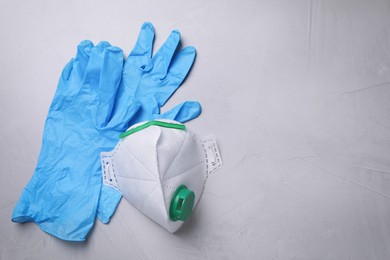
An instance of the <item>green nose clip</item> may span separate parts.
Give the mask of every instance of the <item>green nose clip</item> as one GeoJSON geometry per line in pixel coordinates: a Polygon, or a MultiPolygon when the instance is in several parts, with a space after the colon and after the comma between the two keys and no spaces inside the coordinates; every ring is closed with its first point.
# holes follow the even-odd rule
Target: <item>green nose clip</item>
{"type": "Polygon", "coordinates": [[[176,220],[184,221],[191,215],[194,204],[195,196],[194,192],[190,190],[184,185],[180,185],[175,192],[172,198],[170,206],[169,215],[171,221],[178,221],[176,220]]]}

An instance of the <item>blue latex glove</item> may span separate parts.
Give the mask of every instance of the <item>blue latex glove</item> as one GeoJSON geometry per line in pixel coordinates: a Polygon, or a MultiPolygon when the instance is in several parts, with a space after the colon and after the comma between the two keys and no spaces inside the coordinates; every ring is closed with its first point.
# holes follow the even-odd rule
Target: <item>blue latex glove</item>
{"type": "MultiPolygon", "coordinates": [[[[33,177],[23,191],[21,197],[14,210],[12,218],[13,222],[25,222],[34,221],[42,230],[59,238],[72,241],[84,241],[93,224],[96,215],[99,196],[101,189],[101,172],[99,156],[101,151],[111,150],[119,140],[118,135],[127,129],[129,120],[135,116],[141,108],[141,104],[131,97],[124,106],[113,106],[117,101],[124,99],[120,96],[130,93],[122,91],[123,87],[121,80],[123,69],[123,53],[119,48],[110,46],[106,41],[94,47],[90,41],[84,41],[78,47],[76,58],[72,60],[65,66],[46,120],[41,151],[33,177]]],[[[185,109],[186,105],[176,111],[166,113],[183,118],[179,115],[189,115],[184,119],[189,120],[196,117],[200,110],[193,112],[185,109]]]]}
{"type": "MultiPolygon", "coordinates": [[[[116,112],[117,120],[129,125],[148,120],[152,120],[158,118],[172,119],[183,123],[196,117],[202,112],[198,102],[185,102],[175,107],[164,114],[160,114],[160,109],[181,84],[187,75],[195,59],[196,52],[194,47],[187,47],[177,52],[177,50],[180,40],[180,33],[176,30],[172,31],[167,40],[152,58],[152,54],[154,35],[154,30],[151,23],[144,23],[142,27],[136,44],[132,51],[126,60],[121,84],[118,91],[120,93],[115,103],[114,111],[116,112]],[[134,116],[130,117],[120,108],[127,107],[129,103],[135,103],[139,105],[139,109],[134,116]]],[[[110,187],[103,185],[98,208],[97,217],[104,223],[108,223],[116,208],[122,196],[120,192],[110,187]]]]}
{"type": "Polygon", "coordinates": [[[90,41],[83,41],[78,47],[76,58],[70,61],[65,67],[63,71],[45,123],[42,146],[37,165],[33,177],[23,191],[19,201],[15,207],[12,217],[13,222],[25,222],[34,221],[43,231],[65,240],[80,241],[85,240],[86,236],[93,224],[100,187],[99,167],[97,158],[99,151],[109,147],[116,142],[116,135],[121,131],[106,131],[98,115],[100,110],[106,106],[112,106],[109,101],[99,102],[109,87],[111,92],[115,92],[119,84],[123,65],[123,52],[118,48],[112,47],[105,41],[94,47],[90,41]]]}

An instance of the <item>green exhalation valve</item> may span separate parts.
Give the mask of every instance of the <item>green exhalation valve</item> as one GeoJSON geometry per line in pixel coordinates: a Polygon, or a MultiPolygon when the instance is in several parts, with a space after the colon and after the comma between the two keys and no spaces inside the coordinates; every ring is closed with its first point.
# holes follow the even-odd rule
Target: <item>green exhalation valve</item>
{"type": "Polygon", "coordinates": [[[171,200],[169,215],[171,221],[178,221],[176,220],[184,221],[191,215],[193,207],[194,207],[195,196],[194,192],[190,190],[184,185],[180,185],[175,192],[171,200]]]}

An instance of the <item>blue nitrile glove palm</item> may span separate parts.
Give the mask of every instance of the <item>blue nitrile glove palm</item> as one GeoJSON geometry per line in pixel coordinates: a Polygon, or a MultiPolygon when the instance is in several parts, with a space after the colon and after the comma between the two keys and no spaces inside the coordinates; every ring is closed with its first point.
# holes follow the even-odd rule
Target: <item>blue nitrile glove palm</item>
{"type": "MultiPolygon", "coordinates": [[[[192,119],[198,116],[201,110],[200,106],[198,102],[185,102],[175,107],[166,113],[160,114],[160,109],[177,89],[185,78],[193,64],[196,52],[194,47],[188,47],[176,52],[180,41],[180,33],[174,29],[163,45],[152,58],[152,54],[154,35],[154,30],[152,24],[148,23],[144,23],[142,27],[136,44],[132,51],[125,62],[121,85],[117,91],[121,93],[115,103],[114,111],[118,112],[129,103],[135,103],[140,105],[140,108],[135,115],[130,118],[126,114],[116,113],[118,120],[123,122],[128,125],[132,125],[139,122],[159,118],[172,119],[183,123],[192,119]]],[[[104,223],[108,223],[118,204],[121,198],[120,192],[108,186],[103,185],[99,203],[97,217],[104,223]]]]}
{"type": "MultiPolygon", "coordinates": [[[[127,129],[129,120],[140,110],[141,104],[132,100],[121,106],[114,106],[117,101],[121,99],[121,95],[128,94],[122,91],[123,86],[120,82],[122,76],[123,62],[123,52],[118,48],[112,47],[105,41],[94,47],[90,41],[84,41],[79,46],[76,58],[67,64],[64,69],[45,124],[42,147],[36,169],[32,178],[24,190],[19,201],[15,207],[12,218],[13,222],[26,222],[33,221],[38,224],[41,229],[61,239],[73,241],[84,241],[93,224],[96,215],[99,196],[101,189],[101,173],[99,155],[101,151],[111,150],[119,140],[118,135],[127,129]]],[[[169,112],[168,115],[175,115],[182,119],[190,120],[198,115],[199,111],[191,112],[184,107],[176,112],[169,112]]]]}

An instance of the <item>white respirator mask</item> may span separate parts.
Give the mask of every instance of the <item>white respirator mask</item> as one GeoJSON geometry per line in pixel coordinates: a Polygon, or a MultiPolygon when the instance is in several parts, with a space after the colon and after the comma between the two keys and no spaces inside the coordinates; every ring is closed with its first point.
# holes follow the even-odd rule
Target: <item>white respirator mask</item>
{"type": "Polygon", "coordinates": [[[216,141],[211,137],[200,139],[186,129],[185,125],[172,120],[155,120],[140,123],[131,127],[121,135],[121,139],[113,151],[101,154],[103,169],[103,183],[120,191],[125,199],[145,215],[172,233],[178,230],[189,216],[198,203],[202,195],[207,177],[222,166],[222,162],[216,141]]]}

